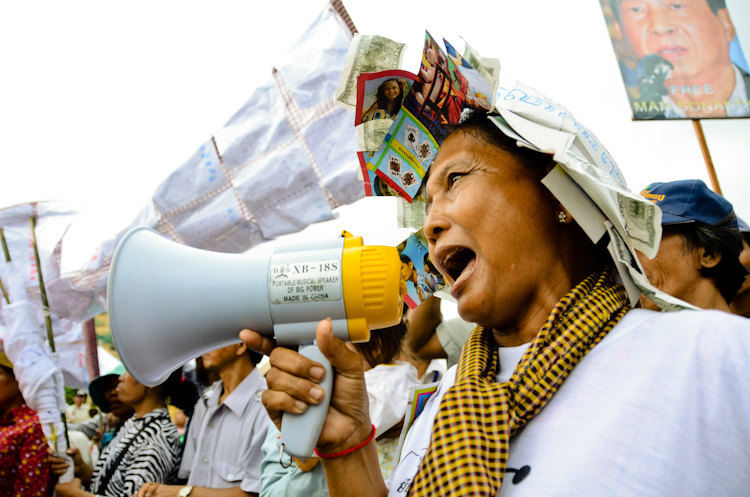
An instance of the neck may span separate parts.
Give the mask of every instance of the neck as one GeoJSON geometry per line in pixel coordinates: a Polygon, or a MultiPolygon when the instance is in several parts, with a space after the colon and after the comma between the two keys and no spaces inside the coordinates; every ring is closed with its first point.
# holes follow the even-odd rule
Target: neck
{"type": "Polygon", "coordinates": [[[155,395],[154,395],[153,391],[149,391],[143,401],[134,407],[135,412],[134,416],[136,419],[141,418],[147,414],[157,409],[164,407],[164,400],[155,395]]]}
{"type": "Polygon", "coordinates": [[[717,310],[731,313],[729,305],[711,280],[706,278],[701,278],[693,287],[693,291],[687,298],[679,297],[697,307],[706,310],[717,310]]]}
{"type": "Polygon", "coordinates": [[[255,368],[247,359],[241,357],[217,371],[221,380],[222,380],[223,392],[221,396],[221,402],[234,391],[239,385],[255,368]]]}
{"type": "Polygon", "coordinates": [[[740,315],[746,317],[750,317],[750,291],[746,291],[736,295],[732,302],[729,306],[731,311],[735,314],[740,315]]]}
{"type": "Polygon", "coordinates": [[[23,397],[19,395],[19,397],[13,399],[8,402],[2,406],[0,406],[0,420],[8,415],[10,411],[25,404],[23,397]]]}
{"type": "Polygon", "coordinates": [[[540,273],[538,285],[528,291],[528,295],[514,306],[518,310],[510,320],[511,326],[493,327],[493,334],[499,347],[516,347],[534,340],[554,308],[564,296],[591,274],[595,270],[592,263],[595,259],[593,246],[580,229],[572,232],[563,226],[560,237],[559,254],[549,254],[548,260],[557,260],[555,264],[540,273]],[[567,251],[565,247],[574,247],[567,251]]]}

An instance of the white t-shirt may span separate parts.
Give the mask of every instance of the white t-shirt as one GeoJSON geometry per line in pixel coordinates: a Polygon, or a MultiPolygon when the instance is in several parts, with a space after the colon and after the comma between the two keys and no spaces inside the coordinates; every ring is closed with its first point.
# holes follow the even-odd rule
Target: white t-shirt
{"type": "MultiPolygon", "coordinates": [[[[638,309],[628,312],[616,327],[579,363],[547,405],[511,440],[509,459],[500,497],[576,495],[609,496],[733,496],[750,494],[750,320],[717,311],[691,311],[660,313],[638,309]]],[[[406,438],[400,464],[392,476],[389,496],[404,496],[429,445],[432,428],[443,394],[454,384],[456,367],[446,373],[438,391],[431,397],[406,438]]],[[[509,378],[526,347],[500,349],[500,380],[509,378]]]]}
{"type": "Polygon", "coordinates": [[[376,438],[392,428],[404,418],[408,399],[409,388],[421,384],[418,378],[416,368],[407,362],[398,362],[391,365],[382,364],[364,372],[369,404],[370,419],[376,428],[376,438]]]}

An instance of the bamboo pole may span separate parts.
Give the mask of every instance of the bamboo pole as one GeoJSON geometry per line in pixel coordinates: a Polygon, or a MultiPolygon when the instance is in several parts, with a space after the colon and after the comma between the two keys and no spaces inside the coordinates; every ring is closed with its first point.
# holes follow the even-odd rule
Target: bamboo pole
{"type": "Polygon", "coordinates": [[[0,290],[2,290],[2,293],[5,300],[8,305],[10,305],[10,303],[9,296],[5,287],[2,281],[2,279],[0,279],[0,290]]]}
{"type": "MultiPolygon", "coordinates": [[[[2,245],[2,249],[5,257],[6,263],[10,263],[10,257],[9,252],[4,234],[4,229],[0,227],[0,242],[2,245]]],[[[1,279],[0,280],[0,288],[2,291],[3,296],[5,300],[8,305],[10,304],[9,296],[5,287],[1,279]]]]}
{"type": "Polygon", "coordinates": [[[722,193],[718,179],[710,154],[706,140],[703,131],[700,119],[693,119],[693,124],[699,143],[704,160],[706,165],[713,190],[722,196],[722,193]]]}
{"type": "Polygon", "coordinates": [[[6,262],[9,263],[11,260],[7,243],[4,233],[4,229],[0,227],[0,243],[2,243],[2,247],[6,262]]]}
{"type": "MultiPolygon", "coordinates": [[[[45,285],[44,284],[38,248],[35,232],[36,222],[36,218],[30,216],[29,223],[30,223],[37,274],[41,297],[43,313],[48,342],[52,353],[56,353],[51,319],[45,285]]],[[[61,417],[64,429],[65,438],[68,448],[70,445],[66,421],[65,414],[61,412],[61,417]]]]}

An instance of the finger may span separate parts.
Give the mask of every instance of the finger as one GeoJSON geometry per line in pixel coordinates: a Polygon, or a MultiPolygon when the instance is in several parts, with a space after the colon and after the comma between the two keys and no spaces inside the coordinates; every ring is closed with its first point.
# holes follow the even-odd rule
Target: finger
{"type": "Polygon", "coordinates": [[[269,389],[284,392],[299,400],[308,404],[317,404],[324,398],[325,394],[324,390],[315,383],[306,379],[295,376],[280,369],[273,367],[267,372],[266,381],[269,389]]]}
{"type": "Polygon", "coordinates": [[[348,349],[343,341],[337,338],[333,333],[331,320],[327,319],[320,322],[316,329],[316,338],[318,347],[326,358],[331,362],[337,373],[352,377],[360,377],[363,375],[362,362],[362,357],[358,354],[348,349]]]}
{"type": "MultiPolygon", "coordinates": [[[[262,401],[269,413],[274,412],[277,417],[279,412],[287,412],[295,414],[301,414],[308,408],[307,404],[293,397],[286,392],[267,389],[262,393],[262,401]]],[[[271,415],[272,420],[275,415],[271,415]]]]}
{"type": "Polygon", "coordinates": [[[270,355],[277,345],[274,339],[262,335],[252,330],[245,329],[240,332],[239,337],[247,346],[250,349],[265,355],[270,355]]]}
{"type": "Polygon", "coordinates": [[[67,448],[66,454],[67,454],[73,457],[80,454],[80,452],[78,448],[77,447],[73,447],[68,449],[67,448]]]}
{"type": "Polygon", "coordinates": [[[292,375],[315,382],[322,380],[325,374],[325,370],[321,364],[303,356],[295,351],[282,347],[277,347],[269,356],[271,367],[284,371],[292,375]]]}

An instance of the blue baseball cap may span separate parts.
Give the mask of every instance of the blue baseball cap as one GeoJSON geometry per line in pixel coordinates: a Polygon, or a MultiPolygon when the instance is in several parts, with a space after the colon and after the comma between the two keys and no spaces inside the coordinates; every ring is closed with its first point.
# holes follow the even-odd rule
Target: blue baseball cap
{"type": "Polygon", "coordinates": [[[737,219],[738,223],[738,227],[741,233],[750,233],[750,226],[743,220],[738,216],[737,219]]]}
{"type": "MultiPolygon", "coordinates": [[[[667,225],[687,223],[698,221],[710,225],[715,225],[723,221],[734,212],[732,204],[720,195],[710,190],[702,180],[681,180],[665,183],[653,183],[640,192],[642,196],[659,206],[662,211],[662,226],[667,225]]],[[[736,220],[731,223],[729,227],[738,228],[736,220]]]]}

